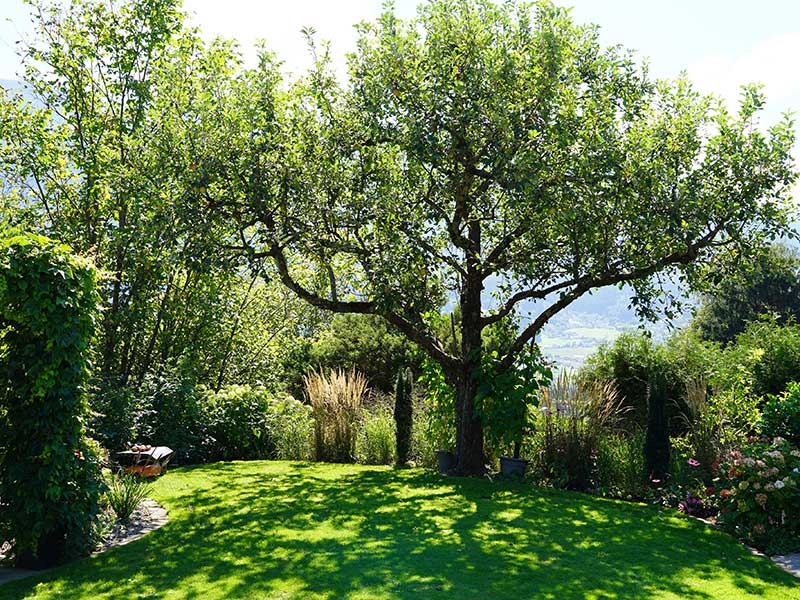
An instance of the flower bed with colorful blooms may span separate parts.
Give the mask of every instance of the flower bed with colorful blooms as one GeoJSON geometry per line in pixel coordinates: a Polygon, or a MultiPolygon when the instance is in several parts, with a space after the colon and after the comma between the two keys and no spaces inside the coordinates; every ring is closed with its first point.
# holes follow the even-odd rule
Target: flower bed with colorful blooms
{"type": "Polygon", "coordinates": [[[745,542],[769,553],[776,553],[800,550],[800,449],[792,446],[783,438],[777,437],[771,440],[764,438],[752,438],[740,449],[733,451],[720,466],[717,490],[720,509],[718,523],[745,542]]]}

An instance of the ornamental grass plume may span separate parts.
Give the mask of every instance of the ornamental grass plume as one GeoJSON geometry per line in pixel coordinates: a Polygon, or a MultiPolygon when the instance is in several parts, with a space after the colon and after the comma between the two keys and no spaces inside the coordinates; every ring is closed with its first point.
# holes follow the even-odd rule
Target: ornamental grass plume
{"type": "Polygon", "coordinates": [[[354,369],[348,371],[337,369],[326,373],[322,371],[307,374],[304,378],[306,398],[311,406],[314,426],[315,456],[317,460],[329,462],[350,462],[354,461],[357,426],[362,404],[369,391],[366,377],[354,369]]]}

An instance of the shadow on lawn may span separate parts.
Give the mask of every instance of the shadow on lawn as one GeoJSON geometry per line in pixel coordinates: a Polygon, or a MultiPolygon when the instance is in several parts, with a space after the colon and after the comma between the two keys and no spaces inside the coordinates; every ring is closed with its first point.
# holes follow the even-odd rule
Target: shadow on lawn
{"type": "MultiPolygon", "coordinates": [[[[448,478],[413,470],[366,469],[362,467],[271,463],[230,463],[175,471],[159,482],[159,495],[170,510],[170,524],[136,543],[63,568],[45,576],[64,597],[152,598],[164,596],[167,589],[176,598],[520,598],[647,598],[664,591],[683,598],[715,598],[697,587],[704,580],[727,579],[744,595],[762,596],[768,583],[785,585],[787,594],[800,589],[794,580],[761,558],[754,557],[723,534],[647,506],[623,504],[582,495],[537,489],[514,483],[448,478]]],[[[0,598],[35,594],[33,582],[26,580],[0,588],[0,598]]]]}

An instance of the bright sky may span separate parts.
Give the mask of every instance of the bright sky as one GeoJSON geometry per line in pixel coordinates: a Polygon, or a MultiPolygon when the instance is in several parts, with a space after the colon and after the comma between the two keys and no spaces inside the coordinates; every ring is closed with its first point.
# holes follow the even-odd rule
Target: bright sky
{"type": "MultiPolygon", "coordinates": [[[[738,97],[740,85],[758,81],[765,85],[768,101],[764,121],[771,124],[785,111],[800,112],[800,0],[605,0],[562,0],[573,7],[573,15],[578,22],[594,22],[601,26],[602,41],[607,44],[619,44],[636,50],[641,57],[649,59],[655,77],[673,77],[685,70],[702,91],[717,93],[733,103],[738,97]]],[[[308,53],[300,29],[304,26],[314,26],[320,39],[330,40],[339,71],[344,73],[345,54],[355,47],[354,23],[375,18],[381,10],[382,0],[184,0],[186,10],[208,38],[219,36],[238,39],[244,55],[252,61],[254,41],[261,39],[282,58],[288,71],[301,74],[309,65],[308,53]]],[[[15,41],[30,31],[28,9],[22,0],[0,0],[0,79],[15,79],[20,66],[14,47],[15,41]]],[[[396,11],[403,17],[412,17],[420,0],[396,0],[396,11]]]]}
{"type": "MultiPolygon", "coordinates": [[[[769,101],[767,118],[772,121],[782,112],[800,108],[800,0],[636,0],[564,0],[564,4],[572,5],[576,21],[599,23],[604,43],[624,45],[649,58],[654,76],[671,78],[685,68],[703,91],[713,91],[731,99],[737,98],[740,84],[752,81],[765,83],[769,101]]],[[[284,60],[288,71],[301,72],[308,64],[308,55],[299,29],[306,25],[314,26],[320,38],[331,40],[338,64],[343,65],[345,53],[354,47],[354,23],[375,18],[381,9],[382,0],[185,0],[185,8],[207,37],[221,36],[238,39],[246,56],[251,56],[254,41],[261,38],[284,60]]],[[[15,79],[20,64],[14,52],[14,41],[31,29],[23,0],[0,0],[0,79],[15,79]]],[[[396,9],[401,16],[413,16],[418,0],[397,0],[396,9]]]]}

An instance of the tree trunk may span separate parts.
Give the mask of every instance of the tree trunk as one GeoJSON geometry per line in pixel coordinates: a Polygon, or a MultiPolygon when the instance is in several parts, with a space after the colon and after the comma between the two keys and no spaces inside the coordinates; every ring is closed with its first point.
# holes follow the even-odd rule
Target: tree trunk
{"type": "Polygon", "coordinates": [[[461,374],[456,386],[456,407],[457,411],[456,432],[456,473],[463,475],[483,475],[485,471],[485,461],[483,443],[483,430],[481,421],[475,413],[475,398],[477,390],[477,383],[470,372],[461,374]]]}
{"type": "Polygon", "coordinates": [[[468,226],[470,245],[469,257],[460,297],[462,317],[461,330],[461,347],[462,365],[456,376],[456,472],[465,475],[483,475],[485,471],[485,461],[483,443],[483,430],[481,421],[475,410],[475,402],[478,384],[474,376],[475,369],[480,364],[482,347],[481,326],[481,293],[483,289],[483,282],[479,267],[480,242],[481,238],[480,223],[475,220],[468,226]]]}

